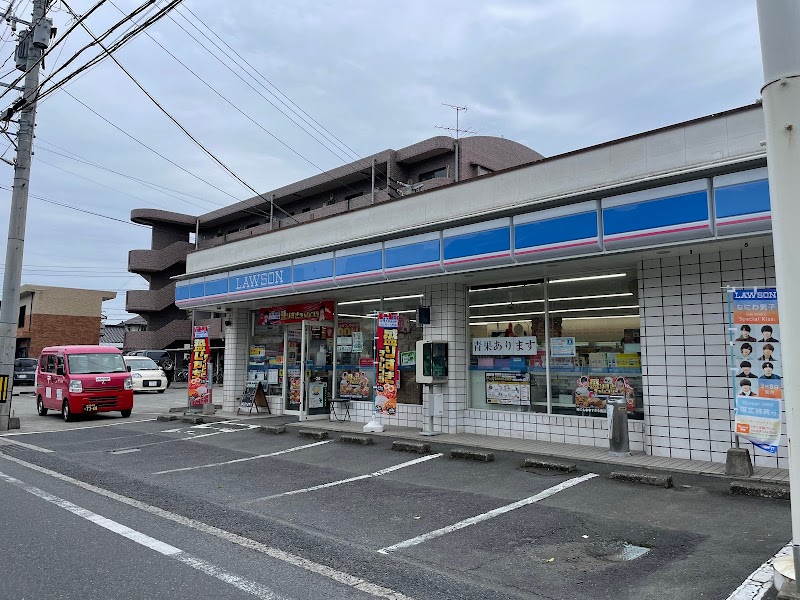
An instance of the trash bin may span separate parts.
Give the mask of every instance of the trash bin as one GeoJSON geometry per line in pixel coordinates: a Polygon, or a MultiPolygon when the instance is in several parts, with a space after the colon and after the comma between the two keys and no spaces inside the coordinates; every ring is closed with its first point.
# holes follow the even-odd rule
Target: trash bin
{"type": "Polygon", "coordinates": [[[609,456],[631,456],[629,445],[627,408],[627,399],[623,396],[610,396],[607,401],[608,434],[609,438],[609,456]]]}

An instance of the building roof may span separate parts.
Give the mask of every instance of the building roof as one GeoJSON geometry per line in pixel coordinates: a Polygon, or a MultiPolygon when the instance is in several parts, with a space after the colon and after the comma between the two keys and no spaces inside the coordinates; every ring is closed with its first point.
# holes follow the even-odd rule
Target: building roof
{"type": "Polygon", "coordinates": [[[34,284],[23,284],[20,288],[20,295],[29,293],[42,292],[46,292],[65,295],[81,293],[91,293],[101,296],[103,301],[115,299],[117,294],[113,291],[95,290],[79,288],[75,288],[34,284]]]}
{"type": "Polygon", "coordinates": [[[147,321],[139,315],[137,315],[127,320],[119,325],[125,326],[136,325],[147,325],[147,321]]]}
{"type": "Polygon", "coordinates": [[[112,325],[108,324],[102,328],[101,332],[100,343],[105,344],[118,345],[120,348],[124,344],[125,328],[123,324],[116,324],[112,325]]]}

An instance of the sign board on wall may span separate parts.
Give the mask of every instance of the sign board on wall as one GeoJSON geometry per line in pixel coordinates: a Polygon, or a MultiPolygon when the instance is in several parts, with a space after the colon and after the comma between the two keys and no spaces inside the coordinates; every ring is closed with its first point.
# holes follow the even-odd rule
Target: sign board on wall
{"type": "Polygon", "coordinates": [[[576,352],[575,337],[552,337],[550,340],[550,354],[551,358],[567,358],[576,356],[576,352]]]}
{"type": "Polygon", "coordinates": [[[271,325],[293,323],[301,322],[305,320],[312,321],[328,321],[333,320],[334,308],[332,301],[324,301],[292,305],[278,306],[259,309],[258,325],[271,325]]]}
{"type": "Polygon", "coordinates": [[[777,452],[781,433],[782,391],[783,364],[780,341],[781,337],[778,310],[778,296],[776,288],[749,288],[740,290],[729,290],[729,311],[733,391],[735,402],[735,433],[760,448],[773,454],[777,452]]]}
{"type": "Polygon", "coordinates": [[[537,339],[534,335],[529,337],[503,337],[473,338],[471,343],[472,345],[472,354],[475,356],[528,356],[537,354],[537,339]]]}
{"type": "Polygon", "coordinates": [[[490,404],[519,405],[530,405],[530,373],[508,372],[485,372],[486,402],[490,404]]]}

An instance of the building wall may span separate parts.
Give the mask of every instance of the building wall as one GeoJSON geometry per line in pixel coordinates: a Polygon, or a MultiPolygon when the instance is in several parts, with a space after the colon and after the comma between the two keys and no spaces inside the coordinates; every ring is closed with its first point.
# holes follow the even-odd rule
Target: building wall
{"type": "MultiPolygon", "coordinates": [[[[734,409],[731,380],[726,287],[775,286],[772,246],[766,246],[640,261],[639,272],[643,384],[645,388],[645,417],[647,453],[657,456],[725,462],[727,450],[734,445],[733,425],[734,409]]],[[[756,466],[788,468],[787,440],[784,434],[776,457],[748,444],[756,466]]]]}
{"type": "Polygon", "coordinates": [[[29,357],[38,357],[44,347],[58,345],[66,345],[99,344],[100,337],[101,317],[39,314],[34,314],[32,321],[26,317],[28,328],[18,330],[18,337],[30,337],[29,357]]]}
{"type": "Polygon", "coordinates": [[[114,297],[114,292],[106,292],[68,288],[51,288],[44,286],[40,288],[33,286],[25,286],[25,291],[33,293],[33,314],[67,315],[92,317],[101,315],[103,298],[114,297]]]}
{"type": "MultiPolygon", "coordinates": [[[[222,402],[224,411],[235,412],[238,407],[238,400],[244,391],[249,357],[248,336],[248,323],[249,311],[245,309],[233,309],[225,315],[231,324],[225,328],[224,372],[222,402]]],[[[219,403],[216,398],[214,403],[219,403]]]]}

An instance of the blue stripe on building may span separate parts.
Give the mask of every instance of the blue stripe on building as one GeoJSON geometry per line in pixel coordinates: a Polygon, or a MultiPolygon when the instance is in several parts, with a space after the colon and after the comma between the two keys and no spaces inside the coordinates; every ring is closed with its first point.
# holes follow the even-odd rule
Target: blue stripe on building
{"type": "Polygon", "coordinates": [[[707,197],[707,191],[699,191],[692,193],[607,208],[603,208],[603,227],[605,235],[611,235],[684,224],[702,221],[709,219],[707,197]]]}
{"type": "Polygon", "coordinates": [[[450,260],[506,251],[510,251],[511,243],[510,226],[496,229],[468,233],[450,237],[445,237],[443,241],[444,259],[450,260]]]}
{"type": "Polygon", "coordinates": [[[332,278],[334,273],[334,263],[333,259],[326,259],[317,261],[293,265],[293,282],[298,283],[317,280],[321,279],[332,278]]]}
{"type": "Polygon", "coordinates": [[[766,212],[770,211],[769,185],[767,180],[759,180],[715,189],[714,193],[715,197],[716,213],[717,218],[724,218],[766,212]]]}
{"type": "Polygon", "coordinates": [[[382,255],[381,250],[375,250],[369,252],[344,256],[336,256],[335,267],[337,277],[338,276],[350,275],[369,272],[378,271],[382,270],[382,255]]]}
{"type": "Polygon", "coordinates": [[[189,289],[189,298],[202,298],[204,295],[204,283],[200,282],[201,283],[196,283],[190,284],[189,289]]]}
{"type": "Polygon", "coordinates": [[[385,267],[388,269],[436,262],[440,260],[441,246],[439,239],[392,247],[386,247],[384,251],[385,255],[385,267]]]}
{"type": "Polygon", "coordinates": [[[292,284],[292,271],[290,267],[286,266],[287,267],[269,268],[256,272],[233,274],[228,277],[228,291],[232,293],[248,290],[267,290],[274,287],[285,287],[292,284]]]}
{"type": "Polygon", "coordinates": [[[593,211],[585,213],[570,215],[539,221],[515,225],[514,230],[514,246],[516,250],[596,237],[598,233],[597,212],[593,211]]]}
{"type": "Polygon", "coordinates": [[[228,293],[228,279],[224,278],[205,282],[205,295],[208,296],[223,294],[228,293]]]}
{"type": "Polygon", "coordinates": [[[181,286],[176,286],[175,297],[176,301],[188,300],[190,297],[190,290],[188,285],[181,286]]]}

